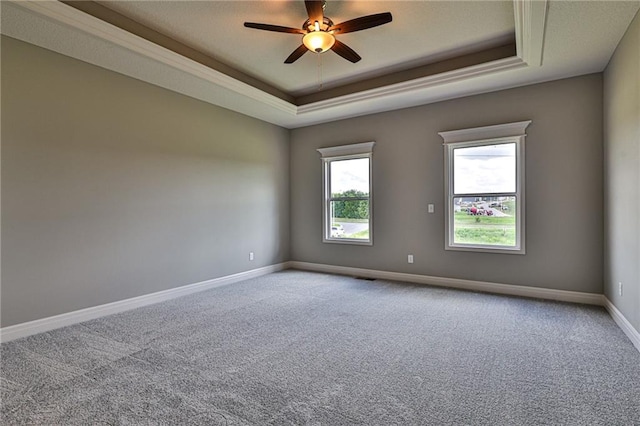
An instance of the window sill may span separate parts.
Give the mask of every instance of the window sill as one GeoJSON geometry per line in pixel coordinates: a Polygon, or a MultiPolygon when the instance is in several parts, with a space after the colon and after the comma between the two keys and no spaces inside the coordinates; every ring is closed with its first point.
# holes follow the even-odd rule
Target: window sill
{"type": "Polygon", "coordinates": [[[449,245],[445,246],[445,250],[454,251],[476,252],[481,253],[505,254],[516,255],[525,255],[526,253],[525,248],[513,248],[497,246],[484,246],[476,245],[478,246],[462,245],[449,245]]]}
{"type": "Polygon", "coordinates": [[[373,242],[370,240],[361,240],[345,238],[336,238],[330,239],[324,238],[322,243],[339,244],[353,245],[368,246],[372,246],[373,242]]]}

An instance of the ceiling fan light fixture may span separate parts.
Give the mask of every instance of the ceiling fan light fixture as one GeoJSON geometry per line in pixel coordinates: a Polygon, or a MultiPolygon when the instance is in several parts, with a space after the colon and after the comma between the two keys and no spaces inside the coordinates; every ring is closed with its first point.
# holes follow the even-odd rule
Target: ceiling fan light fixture
{"type": "Polygon", "coordinates": [[[364,30],[382,25],[392,21],[391,13],[387,12],[364,16],[345,21],[335,26],[331,19],[324,15],[326,0],[304,0],[308,18],[299,29],[268,24],[245,22],[244,27],[268,31],[303,35],[302,43],[285,59],[284,64],[292,64],[304,55],[307,50],[318,53],[323,53],[330,49],[343,58],[355,64],[362,59],[355,51],[337,39],[334,34],[344,34],[364,30]]]}
{"type": "Polygon", "coordinates": [[[324,52],[328,50],[334,45],[335,41],[335,37],[331,34],[325,31],[313,31],[308,33],[303,36],[303,44],[311,51],[315,52],[320,53],[324,52]]]}

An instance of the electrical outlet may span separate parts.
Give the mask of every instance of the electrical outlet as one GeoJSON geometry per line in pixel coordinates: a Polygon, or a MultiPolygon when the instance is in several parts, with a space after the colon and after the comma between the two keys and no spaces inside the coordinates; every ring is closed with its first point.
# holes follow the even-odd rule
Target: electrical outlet
{"type": "Polygon", "coordinates": [[[255,253],[251,252],[249,254],[249,260],[252,261],[254,260],[254,254],[255,253]]]}
{"type": "Polygon", "coordinates": [[[428,204],[428,213],[434,213],[434,204],[428,204]]]}
{"type": "Polygon", "coordinates": [[[619,296],[622,296],[623,294],[623,286],[622,282],[619,282],[618,285],[618,290],[619,296]]]}
{"type": "Polygon", "coordinates": [[[412,254],[409,254],[408,257],[408,263],[410,264],[414,263],[414,258],[412,254]]]}

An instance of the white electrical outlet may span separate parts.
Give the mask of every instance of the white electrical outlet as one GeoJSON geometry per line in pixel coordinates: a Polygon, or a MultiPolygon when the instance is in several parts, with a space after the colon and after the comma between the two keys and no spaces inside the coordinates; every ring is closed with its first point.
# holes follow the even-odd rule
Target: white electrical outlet
{"type": "Polygon", "coordinates": [[[408,263],[410,264],[414,263],[414,258],[412,254],[409,254],[408,257],[408,263]]]}
{"type": "Polygon", "coordinates": [[[619,282],[618,285],[618,290],[619,296],[622,296],[623,294],[623,286],[622,282],[619,282]]]}
{"type": "Polygon", "coordinates": [[[428,204],[428,213],[434,213],[434,204],[428,204]]]}
{"type": "Polygon", "coordinates": [[[251,252],[249,254],[249,260],[252,261],[254,260],[254,254],[255,253],[251,252]]]}

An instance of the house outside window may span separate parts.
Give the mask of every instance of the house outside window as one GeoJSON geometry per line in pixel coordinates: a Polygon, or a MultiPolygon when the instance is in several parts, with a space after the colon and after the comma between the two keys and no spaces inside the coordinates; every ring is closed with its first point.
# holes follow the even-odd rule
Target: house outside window
{"type": "Polygon", "coordinates": [[[372,190],[372,153],[375,142],[362,143],[318,149],[322,157],[323,167],[323,242],[330,243],[365,245],[373,245],[372,190]]]}
{"type": "Polygon", "coordinates": [[[444,138],[445,172],[445,207],[446,229],[445,249],[452,250],[525,254],[525,181],[524,160],[525,130],[532,121],[525,121],[500,125],[443,132],[439,133],[444,138]]]}

